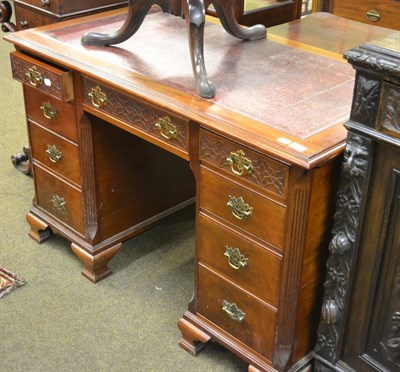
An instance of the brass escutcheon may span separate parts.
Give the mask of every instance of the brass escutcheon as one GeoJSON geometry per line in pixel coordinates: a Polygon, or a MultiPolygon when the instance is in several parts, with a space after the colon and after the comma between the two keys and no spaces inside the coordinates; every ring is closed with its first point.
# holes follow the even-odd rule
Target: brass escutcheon
{"type": "Polygon", "coordinates": [[[236,151],[238,152],[231,152],[229,156],[226,160],[227,162],[231,167],[232,172],[237,175],[240,176],[246,175],[252,173],[254,168],[250,159],[245,157],[245,155],[244,151],[240,150],[236,151]]]}
{"type": "Polygon", "coordinates": [[[246,219],[252,215],[253,207],[251,207],[244,201],[243,197],[236,198],[236,197],[229,195],[229,199],[227,203],[228,206],[231,207],[232,212],[233,216],[240,220],[246,219]]]}
{"type": "Polygon", "coordinates": [[[222,310],[232,319],[240,323],[241,322],[245,319],[246,315],[235,303],[231,303],[225,300],[223,300],[223,305],[222,310]]]}
{"type": "Polygon", "coordinates": [[[47,149],[46,152],[48,155],[51,162],[57,163],[61,161],[62,157],[62,152],[54,145],[47,145],[47,149]]]}
{"type": "Polygon", "coordinates": [[[29,79],[31,85],[37,87],[43,84],[43,78],[41,74],[38,70],[36,66],[31,66],[26,74],[26,75],[29,79]]]}
{"type": "Polygon", "coordinates": [[[248,258],[247,258],[242,254],[238,248],[233,248],[226,246],[226,250],[224,254],[224,256],[228,257],[228,262],[231,267],[236,270],[238,270],[247,266],[248,264],[248,258]]]}
{"type": "Polygon", "coordinates": [[[92,88],[88,95],[91,99],[92,104],[97,108],[102,108],[106,106],[108,102],[107,96],[106,95],[99,86],[95,86],[97,87],[92,88]]]}
{"type": "Polygon", "coordinates": [[[155,127],[158,128],[162,137],[168,140],[171,140],[177,138],[178,134],[177,128],[176,127],[168,116],[161,118],[156,122],[155,127]]]}
{"type": "Polygon", "coordinates": [[[380,14],[377,10],[371,9],[365,13],[366,18],[372,22],[376,22],[380,20],[381,19],[381,15],[380,14]]]}
{"type": "Polygon", "coordinates": [[[57,112],[56,108],[51,105],[50,102],[42,102],[42,104],[40,107],[40,108],[43,112],[44,117],[48,119],[53,119],[56,117],[57,113],[57,112]]]}
{"type": "Polygon", "coordinates": [[[51,202],[55,211],[63,215],[67,214],[67,203],[65,199],[66,198],[61,197],[56,194],[55,193],[52,197],[51,202]]]}

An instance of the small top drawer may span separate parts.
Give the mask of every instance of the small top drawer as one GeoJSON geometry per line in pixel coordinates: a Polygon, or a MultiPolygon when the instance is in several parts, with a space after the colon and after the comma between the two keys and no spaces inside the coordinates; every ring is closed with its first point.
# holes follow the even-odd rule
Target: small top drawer
{"type": "Polygon", "coordinates": [[[153,143],[162,147],[175,154],[184,158],[188,158],[188,129],[189,121],[166,110],[160,109],[136,98],[91,80],[84,78],[83,83],[84,104],[92,110],[102,113],[122,124],[125,129],[133,129],[135,134],[153,143]]]}
{"type": "Polygon", "coordinates": [[[225,173],[230,175],[241,182],[249,186],[254,185],[271,194],[273,194],[285,199],[287,195],[289,166],[267,156],[263,155],[240,144],[208,131],[202,129],[200,135],[200,160],[220,169],[225,173]]]}
{"type": "Polygon", "coordinates": [[[12,52],[10,56],[13,78],[23,83],[36,88],[65,102],[73,100],[73,86],[72,73],[69,71],[65,71],[54,67],[18,52],[12,52]]]}

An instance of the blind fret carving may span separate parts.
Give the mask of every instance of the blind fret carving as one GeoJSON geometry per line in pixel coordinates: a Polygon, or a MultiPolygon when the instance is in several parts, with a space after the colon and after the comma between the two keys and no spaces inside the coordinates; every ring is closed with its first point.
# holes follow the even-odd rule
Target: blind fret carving
{"type": "MultiPolygon", "coordinates": [[[[287,181],[288,175],[288,167],[272,159],[264,157],[250,150],[245,150],[246,156],[250,158],[253,166],[253,171],[242,178],[247,180],[272,192],[282,197],[286,196],[287,181]]],[[[240,145],[226,141],[212,134],[207,134],[203,131],[201,135],[201,158],[221,168],[225,168],[230,171],[230,166],[227,161],[227,158],[232,151],[237,151],[240,147],[240,145]]]]}

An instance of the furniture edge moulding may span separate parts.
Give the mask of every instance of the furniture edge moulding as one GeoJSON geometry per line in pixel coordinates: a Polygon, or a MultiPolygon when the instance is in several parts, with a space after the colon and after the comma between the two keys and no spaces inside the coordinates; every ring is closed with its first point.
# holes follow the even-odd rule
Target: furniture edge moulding
{"type": "Polygon", "coordinates": [[[343,339],[347,320],[347,313],[354,277],[359,248],[359,241],[363,226],[364,214],[375,147],[374,141],[393,145],[400,149],[400,126],[399,121],[400,99],[400,50],[385,49],[384,42],[382,46],[367,44],[346,52],[345,57],[356,70],[356,80],[350,119],[345,125],[348,131],[336,208],[327,264],[327,273],[316,346],[313,353],[315,360],[315,370],[320,372],[329,371],[345,371],[354,370],[341,360],[343,353],[343,339]],[[393,86],[392,99],[381,93],[389,86],[393,86]],[[390,124],[392,131],[385,133],[386,129],[381,122],[385,117],[390,124]]]}

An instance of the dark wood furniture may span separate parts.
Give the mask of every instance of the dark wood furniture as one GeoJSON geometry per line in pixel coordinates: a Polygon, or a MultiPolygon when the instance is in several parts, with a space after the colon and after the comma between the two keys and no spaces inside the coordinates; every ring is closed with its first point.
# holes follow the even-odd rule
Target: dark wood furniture
{"type": "Polygon", "coordinates": [[[83,1],[75,0],[71,1],[61,0],[13,0],[15,13],[16,25],[11,23],[12,9],[11,5],[9,1],[2,1],[0,5],[1,12],[0,20],[4,32],[11,31],[16,31],[29,28],[36,27],[65,20],[120,7],[127,6],[127,0],[87,0],[83,1]]]}
{"type": "Polygon", "coordinates": [[[326,248],[329,239],[339,168],[346,132],[342,124],[348,117],[353,89],[354,71],[341,57],[343,47],[349,48],[363,43],[366,37],[383,37],[390,32],[320,13],[271,30],[267,39],[251,42],[243,42],[229,35],[218,25],[208,23],[205,30],[208,73],[219,88],[213,100],[201,99],[197,94],[188,57],[185,20],[157,11],[147,16],[137,34],[117,47],[83,46],[80,37],[87,31],[102,32],[119,29],[127,16],[123,11],[112,12],[6,35],[18,50],[11,55],[13,76],[23,83],[35,185],[35,198],[27,219],[31,227],[30,236],[39,242],[45,241],[53,231],[69,239],[73,250],[84,262],[84,275],[95,282],[110,274],[108,262],[121,248],[121,243],[166,217],[196,202],[196,278],[194,298],[179,324],[182,335],[179,344],[194,355],[210,340],[220,343],[250,363],[249,370],[300,370],[309,365],[317,324],[326,248]],[[332,42],[320,47],[329,34],[332,42]]]}
{"type": "Polygon", "coordinates": [[[370,24],[374,24],[378,26],[400,30],[400,0],[318,0],[317,10],[329,12],[339,16],[370,24]]]}
{"type": "Polygon", "coordinates": [[[400,369],[400,35],[351,50],[344,55],[357,71],[355,90],[350,119],[346,124],[348,134],[332,239],[329,246],[330,254],[328,262],[321,322],[318,333],[318,342],[315,350],[317,361],[315,371],[394,371],[400,369]]]}
{"type": "MultiPolygon", "coordinates": [[[[240,24],[248,26],[259,24],[269,27],[285,23],[300,18],[301,14],[302,2],[301,0],[262,0],[256,1],[236,0],[232,2],[234,9],[234,13],[236,18],[240,24]]],[[[210,1],[205,1],[207,8],[208,6],[207,14],[216,15],[215,9],[212,6],[208,7],[210,1]]]]}

